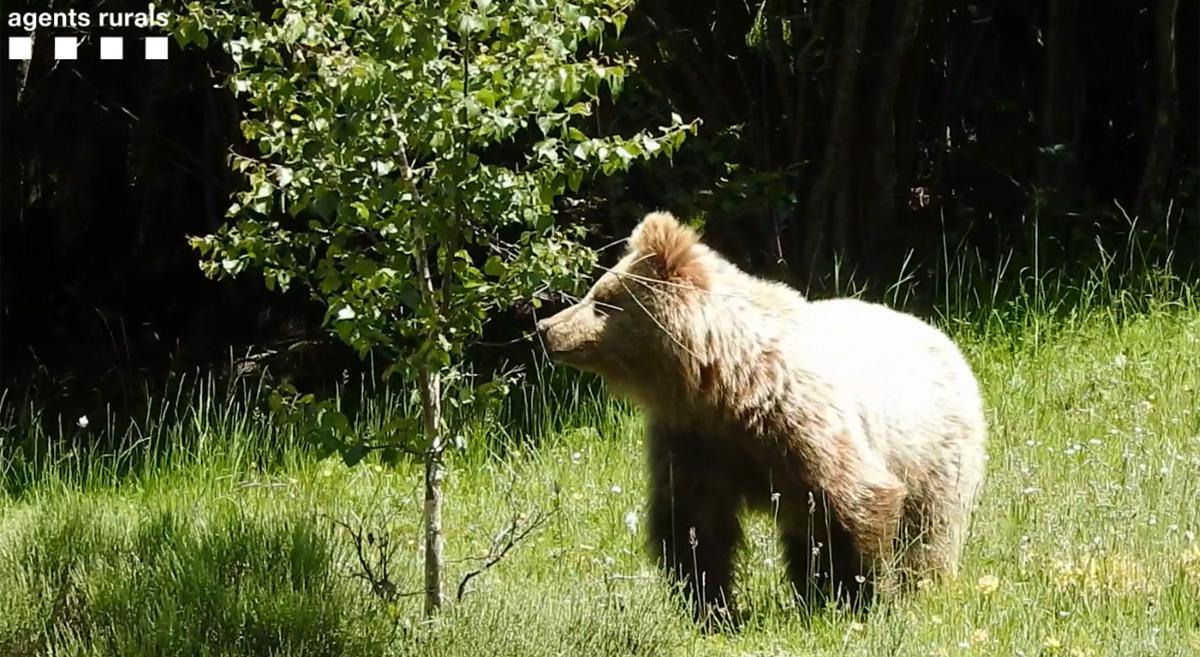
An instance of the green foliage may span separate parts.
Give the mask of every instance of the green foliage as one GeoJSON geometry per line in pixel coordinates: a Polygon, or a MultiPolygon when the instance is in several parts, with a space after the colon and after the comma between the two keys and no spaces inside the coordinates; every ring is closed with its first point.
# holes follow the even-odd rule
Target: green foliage
{"type": "Polygon", "coordinates": [[[494,3],[487,0],[444,2],[284,0],[266,13],[244,0],[190,4],[173,28],[181,44],[220,42],[234,63],[227,84],[249,105],[242,132],[259,154],[233,156],[233,166],[248,182],[229,209],[230,222],[213,234],[191,239],[207,275],[217,278],[257,269],[271,290],[301,285],[327,308],[326,321],[336,335],[363,354],[379,346],[393,353],[401,367],[448,371],[491,314],[547,288],[571,288],[594,259],[578,242],[584,227],[555,225],[555,203],[588,177],[625,170],[635,161],[672,153],[697,126],[674,115],[672,125],[625,136],[587,136],[587,125],[602,98],[617,96],[634,63],[606,49],[605,39],[623,28],[629,3],[617,0],[494,3]]]}
{"type": "MultiPolygon", "coordinates": [[[[353,422],[343,409],[339,398],[318,399],[311,393],[302,393],[291,384],[285,382],[266,393],[267,408],[279,425],[298,435],[307,436],[317,447],[317,455],[322,458],[338,452],[346,466],[355,466],[371,452],[378,452],[382,463],[395,464],[403,454],[417,454],[422,444],[421,428],[412,410],[420,406],[417,389],[409,390],[396,412],[369,422],[353,422]]],[[[469,445],[468,434],[475,427],[490,428],[501,423],[497,416],[504,410],[500,404],[517,381],[518,372],[512,370],[498,373],[490,380],[475,386],[471,374],[456,370],[451,372],[443,383],[452,394],[443,398],[445,423],[454,430],[447,440],[455,447],[463,450],[469,445]]]]}

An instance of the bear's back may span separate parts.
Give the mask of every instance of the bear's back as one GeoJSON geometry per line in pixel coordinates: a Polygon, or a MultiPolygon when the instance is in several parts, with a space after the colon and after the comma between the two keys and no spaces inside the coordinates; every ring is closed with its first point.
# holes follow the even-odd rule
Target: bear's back
{"type": "Polygon", "coordinates": [[[985,428],[978,384],[961,351],[945,333],[918,318],[880,305],[853,299],[835,299],[810,302],[789,342],[801,367],[834,385],[840,397],[859,416],[872,446],[887,453],[894,467],[927,471],[946,459],[961,459],[965,453],[981,454],[985,428]]]}

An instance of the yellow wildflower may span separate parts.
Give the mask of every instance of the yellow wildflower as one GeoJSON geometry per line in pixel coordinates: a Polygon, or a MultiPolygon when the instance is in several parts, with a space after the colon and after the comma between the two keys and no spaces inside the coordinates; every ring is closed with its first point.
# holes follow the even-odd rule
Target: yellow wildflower
{"type": "Polygon", "coordinates": [[[1053,565],[1053,579],[1058,589],[1066,589],[1075,587],[1106,591],[1121,594],[1142,593],[1147,591],[1151,581],[1141,564],[1119,555],[1110,556],[1102,560],[1090,555],[1077,560],[1064,559],[1056,560],[1053,565]]]}
{"type": "Polygon", "coordinates": [[[983,595],[990,595],[998,590],[1001,582],[997,576],[988,574],[990,575],[981,576],[977,582],[977,591],[983,595]]]}

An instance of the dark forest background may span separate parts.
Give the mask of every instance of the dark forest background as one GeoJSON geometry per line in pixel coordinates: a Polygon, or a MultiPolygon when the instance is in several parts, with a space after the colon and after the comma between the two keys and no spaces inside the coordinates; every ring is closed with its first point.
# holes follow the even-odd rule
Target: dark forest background
{"type": "MultiPolygon", "coordinates": [[[[876,299],[903,275],[918,292],[911,303],[932,305],[947,282],[943,265],[948,253],[968,253],[982,272],[1033,265],[1082,272],[1101,258],[1097,239],[1117,254],[1136,236],[1143,259],[1169,259],[1180,276],[1191,276],[1200,248],[1199,9],[1196,0],[983,0],[974,3],[943,0],[640,1],[620,40],[641,61],[636,81],[596,119],[598,132],[627,132],[676,112],[704,123],[671,164],[657,161],[582,189],[582,203],[564,208],[563,221],[589,221],[596,245],[624,236],[645,211],[657,208],[704,219],[707,239],[747,269],[786,281],[817,297],[852,279],[876,299]]],[[[307,386],[338,379],[362,365],[319,326],[323,312],[299,292],[281,298],[253,280],[214,283],[202,276],[185,236],[206,234],[219,226],[238,179],[226,166],[230,149],[242,149],[238,106],[219,81],[228,67],[220,47],[172,49],[169,62],[99,61],[94,38],[84,42],[77,62],[54,62],[49,32],[37,32],[32,62],[3,61],[0,288],[2,386],[34,396],[52,408],[68,408],[74,399],[119,404],[144,384],[188,369],[269,366],[307,386]]],[[[529,316],[496,317],[488,331],[496,343],[510,342],[528,328],[529,316]]],[[[519,358],[533,346],[517,339],[506,346],[484,346],[479,359],[519,358]]],[[[6,2],[5,12],[50,9],[48,2],[6,2]]],[[[53,2],[53,8],[95,9],[95,2],[53,2]]]]}

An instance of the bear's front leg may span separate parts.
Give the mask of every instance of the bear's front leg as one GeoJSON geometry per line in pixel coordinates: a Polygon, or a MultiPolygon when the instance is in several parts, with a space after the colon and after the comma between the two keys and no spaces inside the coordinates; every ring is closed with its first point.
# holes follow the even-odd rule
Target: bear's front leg
{"type": "Polygon", "coordinates": [[[741,496],[717,464],[705,458],[695,441],[680,433],[665,434],[653,431],[650,440],[649,544],[648,548],[674,582],[681,585],[697,620],[703,622],[721,618],[731,619],[735,609],[731,585],[733,557],[742,535],[738,514],[741,504],[741,496]]]}

